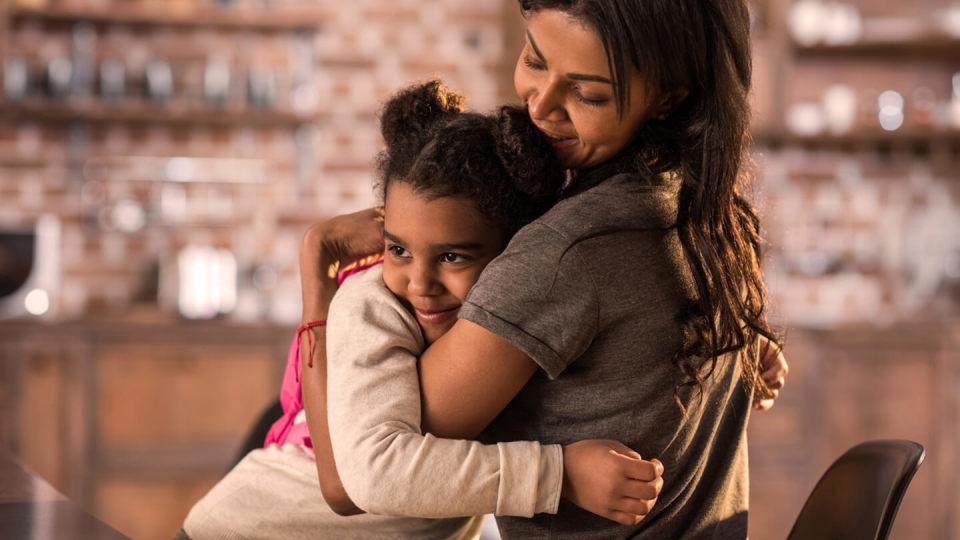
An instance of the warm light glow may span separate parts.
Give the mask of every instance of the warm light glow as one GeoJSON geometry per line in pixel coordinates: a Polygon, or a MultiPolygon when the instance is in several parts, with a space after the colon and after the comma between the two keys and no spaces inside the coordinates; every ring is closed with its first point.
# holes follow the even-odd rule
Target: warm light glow
{"type": "Polygon", "coordinates": [[[48,293],[44,290],[40,289],[33,289],[25,296],[24,306],[29,313],[36,316],[44,315],[49,309],[50,305],[48,293]]]}
{"type": "Polygon", "coordinates": [[[892,90],[887,90],[880,94],[878,101],[879,109],[878,119],[883,130],[890,131],[894,131],[898,129],[903,125],[904,119],[904,97],[899,93],[892,90]]]}

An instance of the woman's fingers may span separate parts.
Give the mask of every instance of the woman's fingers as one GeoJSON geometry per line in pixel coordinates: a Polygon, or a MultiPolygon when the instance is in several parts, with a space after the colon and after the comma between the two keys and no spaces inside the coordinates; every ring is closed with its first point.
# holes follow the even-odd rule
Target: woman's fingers
{"type": "Polygon", "coordinates": [[[648,461],[620,454],[618,455],[624,476],[631,479],[647,482],[655,480],[663,474],[663,465],[658,461],[648,461]]]}
{"type": "Polygon", "coordinates": [[[644,516],[640,516],[620,511],[611,511],[602,516],[626,526],[632,526],[637,524],[642,520],[644,516]]]}
{"type": "Polygon", "coordinates": [[[623,487],[622,494],[624,497],[641,500],[654,500],[658,497],[663,485],[663,479],[659,478],[649,482],[644,482],[631,479],[627,479],[623,487]]]}
{"type": "Polygon", "coordinates": [[[774,406],[775,399],[771,398],[772,399],[763,399],[756,402],[755,407],[758,411],[766,411],[770,409],[774,406]]]}
{"type": "Polygon", "coordinates": [[[621,512],[625,514],[633,515],[642,517],[648,515],[656,503],[656,499],[651,500],[645,499],[636,499],[625,497],[618,501],[617,505],[613,510],[617,512],[621,512]]]}

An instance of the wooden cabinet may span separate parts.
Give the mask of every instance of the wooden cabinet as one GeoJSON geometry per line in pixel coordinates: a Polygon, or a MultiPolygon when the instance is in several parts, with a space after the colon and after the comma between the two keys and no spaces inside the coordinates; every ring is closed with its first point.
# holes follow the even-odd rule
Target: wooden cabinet
{"type": "Polygon", "coordinates": [[[275,327],[244,327],[215,322],[146,324],[96,322],[47,325],[5,322],[0,331],[0,402],[0,442],[79,505],[126,534],[136,538],[170,538],[191,506],[227,471],[249,428],[265,407],[276,398],[292,329],[275,327]]]}
{"type": "Polygon", "coordinates": [[[753,414],[750,429],[751,509],[751,536],[759,538],[784,538],[817,480],[839,455],[858,443],[873,439],[911,439],[923,445],[928,453],[904,500],[890,538],[956,538],[960,528],[955,506],[960,497],[960,471],[957,460],[960,455],[957,389],[960,385],[960,323],[945,321],[936,323],[899,325],[888,329],[856,327],[826,331],[796,330],[788,335],[787,351],[792,370],[781,398],[773,411],[753,414]]]}

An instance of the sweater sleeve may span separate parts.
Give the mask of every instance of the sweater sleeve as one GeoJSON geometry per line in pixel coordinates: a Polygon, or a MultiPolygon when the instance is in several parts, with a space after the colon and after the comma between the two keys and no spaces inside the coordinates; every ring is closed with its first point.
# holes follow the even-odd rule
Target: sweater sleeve
{"type": "Polygon", "coordinates": [[[474,441],[442,439],[421,432],[421,408],[417,360],[425,345],[417,323],[383,284],[379,266],[347,281],[338,292],[329,311],[327,335],[329,428],[336,465],[345,490],[358,507],[377,514],[432,518],[477,515],[487,513],[528,517],[541,512],[556,513],[562,481],[562,447],[525,441],[485,445],[474,441]]]}

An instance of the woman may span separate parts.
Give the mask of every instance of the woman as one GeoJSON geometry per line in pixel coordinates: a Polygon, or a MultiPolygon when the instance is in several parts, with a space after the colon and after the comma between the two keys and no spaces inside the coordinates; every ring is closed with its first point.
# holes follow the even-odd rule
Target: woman
{"type": "MultiPolygon", "coordinates": [[[[522,516],[556,511],[562,487],[562,447],[523,440],[487,445],[474,441],[440,439],[421,432],[417,356],[452,325],[456,315],[435,310],[459,305],[487,263],[503,250],[513,233],[551,206],[565,175],[550,146],[520,107],[502,107],[494,116],[463,112],[462,98],[435,81],[400,90],[384,107],[380,125],[387,146],[378,158],[378,184],[384,204],[385,235],[391,238],[379,263],[346,279],[335,301],[348,309],[332,306],[329,321],[331,333],[330,405],[333,437],[306,430],[300,383],[300,339],[292,344],[281,393],[284,414],[268,433],[264,448],[251,451],[193,507],[185,521],[183,535],[196,539],[233,537],[334,538],[475,538],[481,513],[522,516]],[[350,458],[365,454],[374,456],[357,467],[337,467],[322,443],[314,454],[314,437],[346,449],[350,458]],[[372,514],[354,519],[338,515],[357,513],[343,498],[344,486],[372,514]],[[416,308],[435,311],[423,322],[413,317],[416,308]],[[430,286],[431,302],[422,302],[422,287],[430,286]],[[421,279],[424,272],[436,277],[429,284],[421,279]],[[448,484],[455,476],[469,481],[448,484]],[[380,503],[387,510],[376,515],[380,503]]],[[[640,459],[616,440],[575,442],[567,467],[592,471],[573,487],[586,493],[594,506],[614,501],[610,509],[636,521],[632,508],[645,513],[659,492],[661,464],[640,459]],[[630,501],[614,500],[630,493],[630,501]]]]}
{"type": "MultiPolygon", "coordinates": [[[[534,122],[551,140],[556,153],[573,174],[560,203],[516,234],[504,252],[487,267],[459,310],[459,321],[420,356],[424,427],[436,436],[494,441],[523,439],[564,444],[588,437],[619,439],[644,456],[657,456],[665,466],[663,489],[656,506],[639,525],[626,526],[596,517],[562,501],[557,515],[497,519],[506,535],[583,538],[621,536],[659,538],[746,537],[748,504],[746,429],[752,402],[767,408],[783,383],[786,367],[765,317],[766,301],[760,273],[759,224],[743,193],[750,76],[749,21],[746,3],[738,0],[522,0],[521,7],[527,21],[526,43],[517,64],[514,83],[534,122]]],[[[314,228],[305,238],[301,262],[306,320],[324,317],[337,285],[329,278],[329,265],[383,249],[380,224],[360,218],[314,228]]],[[[304,373],[304,394],[312,433],[319,418],[322,372],[316,365],[304,373]]],[[[565,499],[578,504],[580,494],[567,489],[565,499]]],[[[565,480],[576,480],[578,469],[564,469],[565,480]]]]}

